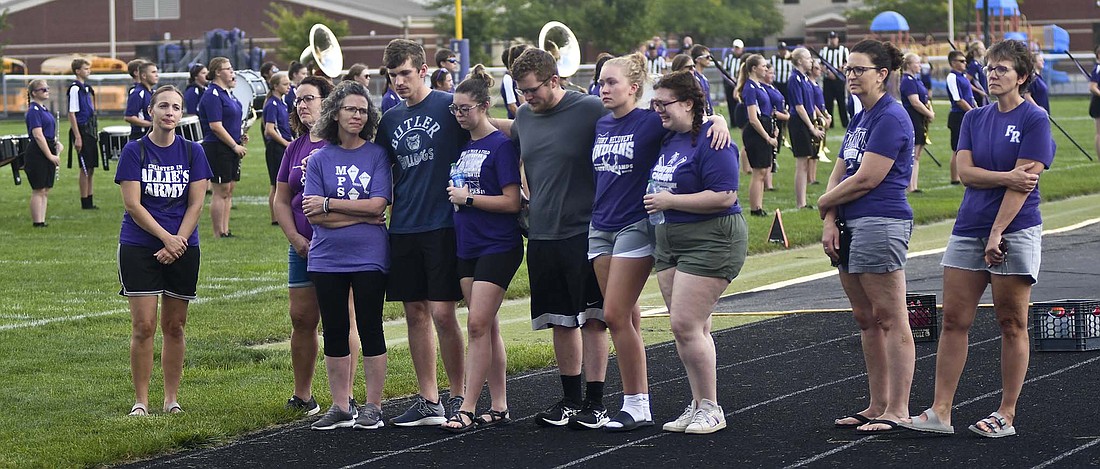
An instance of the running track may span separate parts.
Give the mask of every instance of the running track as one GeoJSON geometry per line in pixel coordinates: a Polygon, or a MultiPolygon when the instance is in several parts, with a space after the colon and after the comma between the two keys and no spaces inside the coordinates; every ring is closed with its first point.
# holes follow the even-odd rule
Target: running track
{"type": "MultiPolygon", "coordinates": [[[[860,342],[849,314],[789,314],[714,333],[718,354],[720,399],[730,428],[704,437],[661,432],[658,425],[677,416],[686,403],[688,387],[673,344],[665,343],[648,347],[649,379],[655,426],[625,434],[538,427],[532,416],[559,396],[560,386],[555,368],[509,377],[509,397],[514,424],[453,435],[434,428],[311,432],[308,420],[246,436],[227,446],[194,450],[131,464],[136,467],[444,467],[467,466],[494,467],[835,467],[839,466],[976,467],[1080,467],[1100,465],[1100,433],[1096,426],[1100,388],[1100,352],[1033,353],[1016,424],[1019,436],[996,440],[979,438],[964,428],[997,408],[1000,399],[999,336],[990,311],[983,310],[972,331],[969,360],[955,402],[955,436],[939,437],[908,432],[868,437],[832,427],[832,419],[864,408],[867,397],[860,342]]],[[[1097,298],[1100,282],[1100,224],[1044,238],[1043,268],[1033,301],[1072,297],[1097,298]]],[[[738,295],[723,300],[716,310],[729,312],[792,310],[848,307],[835,276],[772,291],[738,295]]],[[[931,401],[936,344],[919,342],[910,413],[920,413],[931,401]]],[[[940,293],[939,254],[912,258],[907,267],[909,291],[940,293]]],[[[615,362],[609,366],[607,406],[614,410],[622,403],[615,362]]],[[[384,404],[387,418],[406,409],[409,399],[398,399],[384,404]]]]}

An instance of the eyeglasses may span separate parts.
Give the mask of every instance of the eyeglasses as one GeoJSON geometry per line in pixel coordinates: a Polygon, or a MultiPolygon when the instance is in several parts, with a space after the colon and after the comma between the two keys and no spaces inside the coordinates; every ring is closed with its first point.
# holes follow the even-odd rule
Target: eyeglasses
{"type": "Polygon", "coordinates": [[[339,109],[354,116],[358,114],[365,116],[367,116],[369,112],[369,108],[364,108],[353,106],[341,106],[339,109]]]}
{"type": "Polygon", "coordinates": [[[695,64],[686,64],[680,69],[681,71],[686,70],[694,70],[695,66],[695,64]]]}
{"type": "Polygon", "coordinates": [[[696,61],[701,60],[711,60],[712,58],[712,56],[708,54],[709,55],[698,56],[700,57],[696,58],[696,61]]]}
{"type": "Polygon", "coordinates": [[[964,59],[955,59],[957,60],[952,60],[952,62],[965,63],[966,63],[966,60],[964,59]]]}
{"type": "Polygon", "coordinates": [[[464,116],[468,115],[470,111],[477,106],[461,106],[454,104],[447,106],[451,113],[457,116],[464,116]]]}
{"type": "Polygon", "coordinates": [[[685,101],[684,99],[678,99],[665,102],[660,101],[656,100],[652,100],[650,104],[651,110],[656,111],[654,112],[664,113],[669,105],[680,102],[685,101]]]}
{"type": "Polygon", "coordinates": [[[872,70],[877,70],[877,67],[851,66],[847,66],[843,68],[845,76],[851,76],[857,78],[861,77],[865,72],[872,70]]]}
{"type": "Polygon", "coordinates": [[[304,95],[302,96],[297,96],[294,101],[294,105],[296,106],[300,105],[304,103],[310,103],[316,100],[321,98],[315,95],[304,95]]]}
{"type": "Polygon", "coordinates": [[[983,67],[988,76],[998,78],[1003,76],[1013,69],[1002,65],[996,66],[989,66],[983,67]]]}
{"type": "Polygon", "coordinates": [[[517,89],[521,94],[525,96],[529,95],[533,95],[542,87],[547,85],[551,81],[554,76],[552,76],[541,82],[538,86],[532,88],[522,89],[517,89]]]}

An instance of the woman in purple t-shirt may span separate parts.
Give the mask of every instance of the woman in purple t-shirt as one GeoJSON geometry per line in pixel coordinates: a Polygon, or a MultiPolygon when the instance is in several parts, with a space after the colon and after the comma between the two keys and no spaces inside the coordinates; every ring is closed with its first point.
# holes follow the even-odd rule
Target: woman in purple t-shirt
{"type": "Polygon", "coordinates": [[[910,183],[907,189],[908,192],[921,192],[918,186],[919,160],[923,149],[927,142],[927,136],[930,123],[935,117],[934,110],[929,99],[927,90],[920,78],[922,63],[920,56],[911,52],[904,55],[903,73],[900,84],[900,96],[914,129],[914,140],[913,167],[910,183]]]}
{"type": "Polygon", "coordinates": [[[824,222],[822,240],[824,251],[839,269],[841,285],[850,301],[854,318],[859,327],[868,376],[870,402],[867,408],[834,421],[835,427],[854,428],[861,433],[893,432],[909,417],[908,403],[915,363],[915,351],[906,308],[904,267],[914,221],[905,193],[910,177],[914,136],[911,123],[903,108],[886,91],[891,74],[900,69],[904,57],[893,44],[865,39],[854,46],[844,69],[849,90],[861,103],[862,109],[849,124],[825,194],[818,199],[819,212],[824,222]]]}
{"type": "Polygon", "coordinates": [[[273,202],[276,186],[276,178],[280,168],[280,162],[292,136],[289,121],[289,114],[285,96],[290,86],[290,82],[285,72],[279,72],[272,75],[268,80],[270,90],[266,97],[263,109],[263,134],[265,146],[265,158],[268,170],[270,187],[269,194],[269,207],[271,211],[272,225],[276,225],[273,202]]]}
{"type": "Polygon", "coordinates": [[[768,91],[761,85],[766,79],[769,63],[759,54],[750,54],[742,62],[735,93],[738,99],[745,107],[748,122],[742,130],[742,134],[746,157],[743,161],[752,174],[749,189],[750,214],[756,216],[767,216],[763,206],[763,195],[766,177],[770,171],[775,150],[778,146],[778,130],[773,119],[774,110],[768,91]]]}
{"type": "Polygon", "coordinates": [[[711,148],[710,141],[700,139],[715,123],[703,123],[705,100],[697,80],[688,72],[674,72],[664,76],[657,84],[651,106],[658,113],[665,128],[671,131],[662,141],[657,162],[652,172],[652,179],[661,190],[644,196],[644,206],[649,214],[663,214],[665,222],[656,226],[655,266],[661,291],[670,314],[677,350],[686,369],[691,393],[689,404],[681,416],[663,425],[665,431],[693,434],[708,434],[726,428],[725,415],[718,403],[715,361],[716,350],[710,334],[710,316],[718,297],[739,273],[747,254],[748,230],[738,202],[738,151],[735,145],[719,150],[711,148]]]}
{"type": "Polygon", "coordinates": [[[463,183],[457,187],[452,184],[447,189],[450,201],[455,207],[454,218],[458,257],[457,268],[461,288],[469,310],[465,385],[467,396],[479,396],[484,384],[488,381],[491,402],[489,408],[480,416],[475,417],[478,398],[467,399],[443,426],[445,430],[458,433],[473,429],[475,424],[486,426],[510,422],[506,390],[507,359],[504,344],[497,321],[497,315],[507,289],[523,258],[523,244],[516,216],[520,209],[520,179],[518,154],[510,139],[489,122],[490,92],[494,80],[479,63],[471,71],[469,77],[458,85],[450,109],[459,125],[470,132],[471,140],[464,145],[454,169],[462,174],[463,183]]]}
{"type": "Polygon", "coordinates": [[[200,259],[197,225],[211,172],[202,147],[175,134],[175,128],[184,113],[182,93],[171,85],[159,87],[152,95],[149,111],[153,124],[152,131],[141,139],[129,142],[122,151],[114,180],[120,185],[126,211],[121,226],[118,253],[119,276],[122,286],[120,294],[127,297],[133,325],[130,343],[131,369],[136,401],[129,414],[136,416],[148,416],[148,392],[154,358],[153,348],[158,316],[158,295],[161,303],[160,321],[163,337],[161,359],[164,376],[164,411],[168,413],[183,412],[177,401],[183,367],[185,347],[184,332],[189,301],[195,298],[200,259]]]}
{"type": "Polygon", "coordinates": [[[57,169],[60,163],[59,155],[63,146],[57,140],[57,122],[46,106],[50,96],[47,81],[38,79],[30,82],[27,89],[29,104],[25,119],[27,129],[31,139],[27,147],[24,166],[32,191],[30,199],[30,209],[33,226],[37,228],[47,227],[46,214],[48,192],[54,185],[57,169]]]}
{"type": "Polygon", "coordinates": [[[978,304],[988,285],[992,285],[995,317],[1001,331],[1002,389],[1000,403],[996,411],[967,427],[979,436],[995,438],[1015,435],[1016,405],[1024,383],[1029,361],[1028,316],[1031,289],[1039,274],[1041,255],[1042,220],[1039,210],[1039,174],[1052,164],[1055,155],[1046,111],[1021,97],[1033,76],[1034,63],[1027,45],[1021,41],[1007,40],[993,45],[988,51],[986,71],[992,104],[967,113],[962,123],[957,159],[960,178],[966,187],[953,230],[943,257],[943,326],[937,351],[935,399],[931,407],[913,418],[909,428],[936,433],[954,433],[951,421],[954,396],[967,358],[969,328],[975,319],[978,304]]]}
{"type": "Polygon", "coordinates": [[[384,149],[372,142],[380,118],[364,87],[356,81],[345,81],[340,83],[324,101],[313,131],[330,143],[310,157],[306,170],[302,208],[313,229],[308,255],[308,271],[315,286],[323,324],[325,361],[333,403],[328,412],[311,426],[315,431],[342,428],[375,429],[383,426],[381,404],[387,357],[382,325],[382,310],[389,266],[388,234],[385,225],[378,222],[392,198],[390,162],[384,149]],[[348,343],[350,329],[348,300],[349,291],[353,291],[356,323],[361,340],[366,384],[366,403],[359,409],[351,408],[349,390],[353,377],[349,363],[355,361],[348,343]]]}

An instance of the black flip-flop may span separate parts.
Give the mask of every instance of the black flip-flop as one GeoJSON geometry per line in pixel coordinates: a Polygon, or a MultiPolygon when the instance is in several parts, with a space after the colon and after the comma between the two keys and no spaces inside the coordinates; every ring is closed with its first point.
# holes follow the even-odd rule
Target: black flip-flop
{"type": "Polygon", "coordinates": [[[869,435],[878,434],[887,434],[899,432],[905,430],[899,423],[891,420],[883,419],[872,419],[866,423],[869,424],[883,424],[888,426],[888,429],[880,430],[864,430],[856,429],[857,434],[869,435]]]}
{"type": "Polygon", "coordinates": [[[855,428],[863,425],[869,423],[871,419],[862,415],[858,413],[854,414],[835,419],[836,420],[841,420],[850,418],[858,421],[860,423],[852,424],[846,424],[834,423],[835,428],[855,428]]]}

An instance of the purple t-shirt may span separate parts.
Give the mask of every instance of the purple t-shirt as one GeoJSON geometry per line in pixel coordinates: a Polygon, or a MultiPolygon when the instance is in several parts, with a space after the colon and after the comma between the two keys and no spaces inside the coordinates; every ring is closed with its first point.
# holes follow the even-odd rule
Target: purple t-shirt
{"type": "Polygon", "coordinates": [[[841,218],[851,220],[869,216],[911,220],[913,215],[905,193],[911,178],[914,137],[914,130],[910,119],[902,106],[891,96],[884,95],[873,106],[855,115],[849,125],[843,140],[840,153],[845,163],[845,179],[852,176],[859,170],[865,152],[872,152],[895,161],[887,174],[876,187],[857,199],[840,206],[838,210],[841,218]]]}
{"type": "Polygon", "coordinates": [[[387,89],[383,95],[380,106],[381,111],[383,114],[401,102],[401,98],[395,91],[391,89],[387,89]]]}
{"type": "Polygon", "coordinates": [[[595,177],[595,196],[592,211],[591,225],[598,231],[616,231],[647,217],[642,201],[650,174],[657,159],[661,139],[667,134],[657,113],[648,109],[637,108],[618,120],[610,113],[598,119],[596,126],[596,137],[591,156],[595,177]]]}
{"type": "Polygon", "coordinates": [[[710,87],[709,80],[703,74],[698,71],[693,71],[694,76],[696,77],[700,84],[705,99],[706,105],[706,114],[713,114],[713,107],[711,102],[710,93],[710,87]]]}
{"type": "Polygon", "coordinates": [[[817,109],[823,112],[827,111],[825,104],[822,87],[813,81],[808,81],[809,84],[813,92],[814,96],[814,104],[817,109]]]}
{"type": "Polygon", "coordinates": [[[786,107],[785,98],[782,93],[776,88],[774,86],[765,84],[770,101],[773,108],[773,112],[781,110],[786,107]]]}
{"type": "Polygon", "coordinates": [[[216,142],[220,141],[210,128],[210,122],[220,122],[234,142],[241,143],[242,106],[234,95],[212,82],[209,86],[200,100],[198,114],[200,121],[200,126],[204,136],[203,142],[216,142]]]}
{"type": "MultiPolygon", "coordinates": [[[[1037,161],[1049,169],[1054,157],[1052,136],[1046,112],[1034,104],[1025,101],[1010,112],[999,112],[996,105],[986,106],[966,114],[962,124],[958,149],[971,151],[974,166],[988,170],[1002,172],[1014,169],[1019,158],[1037,161]]],[[[952,234],[969,237],[987,237],[994,222],[1006,191],[1004,187],[985,189],[966,187],[952,234]]],[[[1010,233],[1041,224],[1039,186],[1028,194],[1024,204],[1015,218],[1004,231],[1010,233]]]]}
{"type": "MultiPolygon", "coordinates": [[[[131,141],[124,146],[116,169],[115,182],[120,185],[122,181],[139,181],[141,186],[141,204],[166,231],[177,235],[187,207],[191,182],[208,179],[213,175],[201,145],[176,136],[169,147],[159,147],[146,136],[137,141],[131,141]],[[141,156],[142,143],[145,150],[144,162],[141,156]],[[185,144],[190,146],[190,158],[185,144]]],[[[127,211],[123,217],[119,238],[120,244],[158,249],[165,247],[160,239],[140,227],[127,211]]],[[[198,226],[188,237],[188,245],[194,247],[199,245],[198,226]]]]}
{"type": "MultiPolygon", "coordinates": [[[[137,83],[131,90],[128,96],[126,108],[124,112],[124,116],[135,116],[147,121],[151,121],[151,117],[147,111],[151,103],[152,93],[143,83],[137,83]]],[[[131,124],[131,135],[142,135],[146,133],[148,129],[131,124]]]]}
{"type": "MultiPolygon", "coordinates": [[[[690,194],[710,190],[717,192],[737,191],[739,186],[739,149],[732,141],[730,146],[721,150],[713,150],[706,135],[713,122],[706,122],[702,126],[693,146],[691,141],[692,137],[690,132],[672,134],[660,147],[659,158],[652,172],[652,178],[663,190],[667,190],[675,194],[690,194]]],[[[665,210],[666,221],[670,223],[687,223],[698,222],[733,214],[741,213],[740,203],[736,202],[728,209],[720,212],[708,214],[697,214],[674,210],[665,210]]]]}
{"type": "Polygon", "coordinates": [[[303,211],[302,205],[305,177],[302,165],[302,160],[325,146],[327,142],[323,140],[312,142],[307,134],[292,141],[285,151],[281,162],[279,171],[276,177],[276,181],[288,184],[292,196],[290,204],[297,232],[307,239],[312,238],[313,229],[303,211]]]}
{"type": "MultiPolygon", "coordinates": [[[[281,99],[273,97],[267,99],[263,109],[263,115],[264,123],[274,123],[277,131],[284,139],[289,141],[292,137],[292,133],[290,127],[288,109],[286,103],[281,99]]],[[[271,139],[265,134],[264,139],[266,141],[271,139]]]]}
{"type": "Polygon", "coordinates": [[[900,94],[902,98],[901,102],[907,111],[912,111],[912,106],[908,96],[916,94],[921,103],[928,103],[928,95],[927,90],[923,82],[917,77],[906,72],[902,77],[900,85],[900,94]]]}
{"type": "MultiPolygon", "coordinates": [[[[306,170],[306,179],[303,196],[317,195],[337,199],[354,200],[382,197],[388,201],[392,200],[391,164],[385,150],[370,141],[357,148],[350,150],[331,144],[326,145],[311,157],[306,170]]],[[[308,256],[308,271],[333,273],[375,271],[388,272],[390,259],[387,229],[384,225],[361,223],[339,228],[329,228],[315,224],[308,256]]]]}
{"type": "Polygon", "coordinates": [[[791,119],[797,119],[796,105],[802,105],[807,113],[808,116],[812,117],[815,100],[813,90],[804,74],[795,68],[791,73],[787,83],[788,88],[787,97],[788,110],[791,115],[791,119]]]}
{"type": "Polygon", "coordinates": [[[1031,84],[1028,86],[1028,92],[1037,105],[1050,113],[1049,95],[1049,89],[1041,74],[1036,73],[1031,84]]]}
{"type": "Polygon", "coordinates": [[[759,115],[771,117],[773,112],[773,104],[768,92],[763,87],[763,86],[752,80],[747,79],[741,93],[741,100],[746,107],[754,105],[758,106],[759,115]]]}
{"type": "Polygon", "coordinates": [[[56,120],[49,110],[36,102],[32,102],[29,106],[25,118],[28,135],[30,135],[34,128],[41,128],[43,135],[46,140],[55,140],[57,136],[56,129],[56,120]]]}
{"type": "MultiPolygon", "coordinates": [[[[497,196],[503,194],[503,187],[520,183],[519,157],[515,147],[509,138],[498,130],[479,140],[471,140],[461,150],[457,167],[463,174],[471,194],[497,196]]],[[[475,206],[464,206],[453,215],[456,233],[458,258],[473,259],[486,255],[506,252],[522,245],[522,238],[515,214],[483,211],[475,206]]]]}
{"type": "Polygon", "coordinates": [[[951,104],[951,108],[950,112],[967,112],[957,105],[957,101],[965,101],[970,104],[971,108],[975,108],[976,104],[972,88],[971,90],[970,82],[963,73],[953,70],[947,77],[945,82],[951,104]]]}

